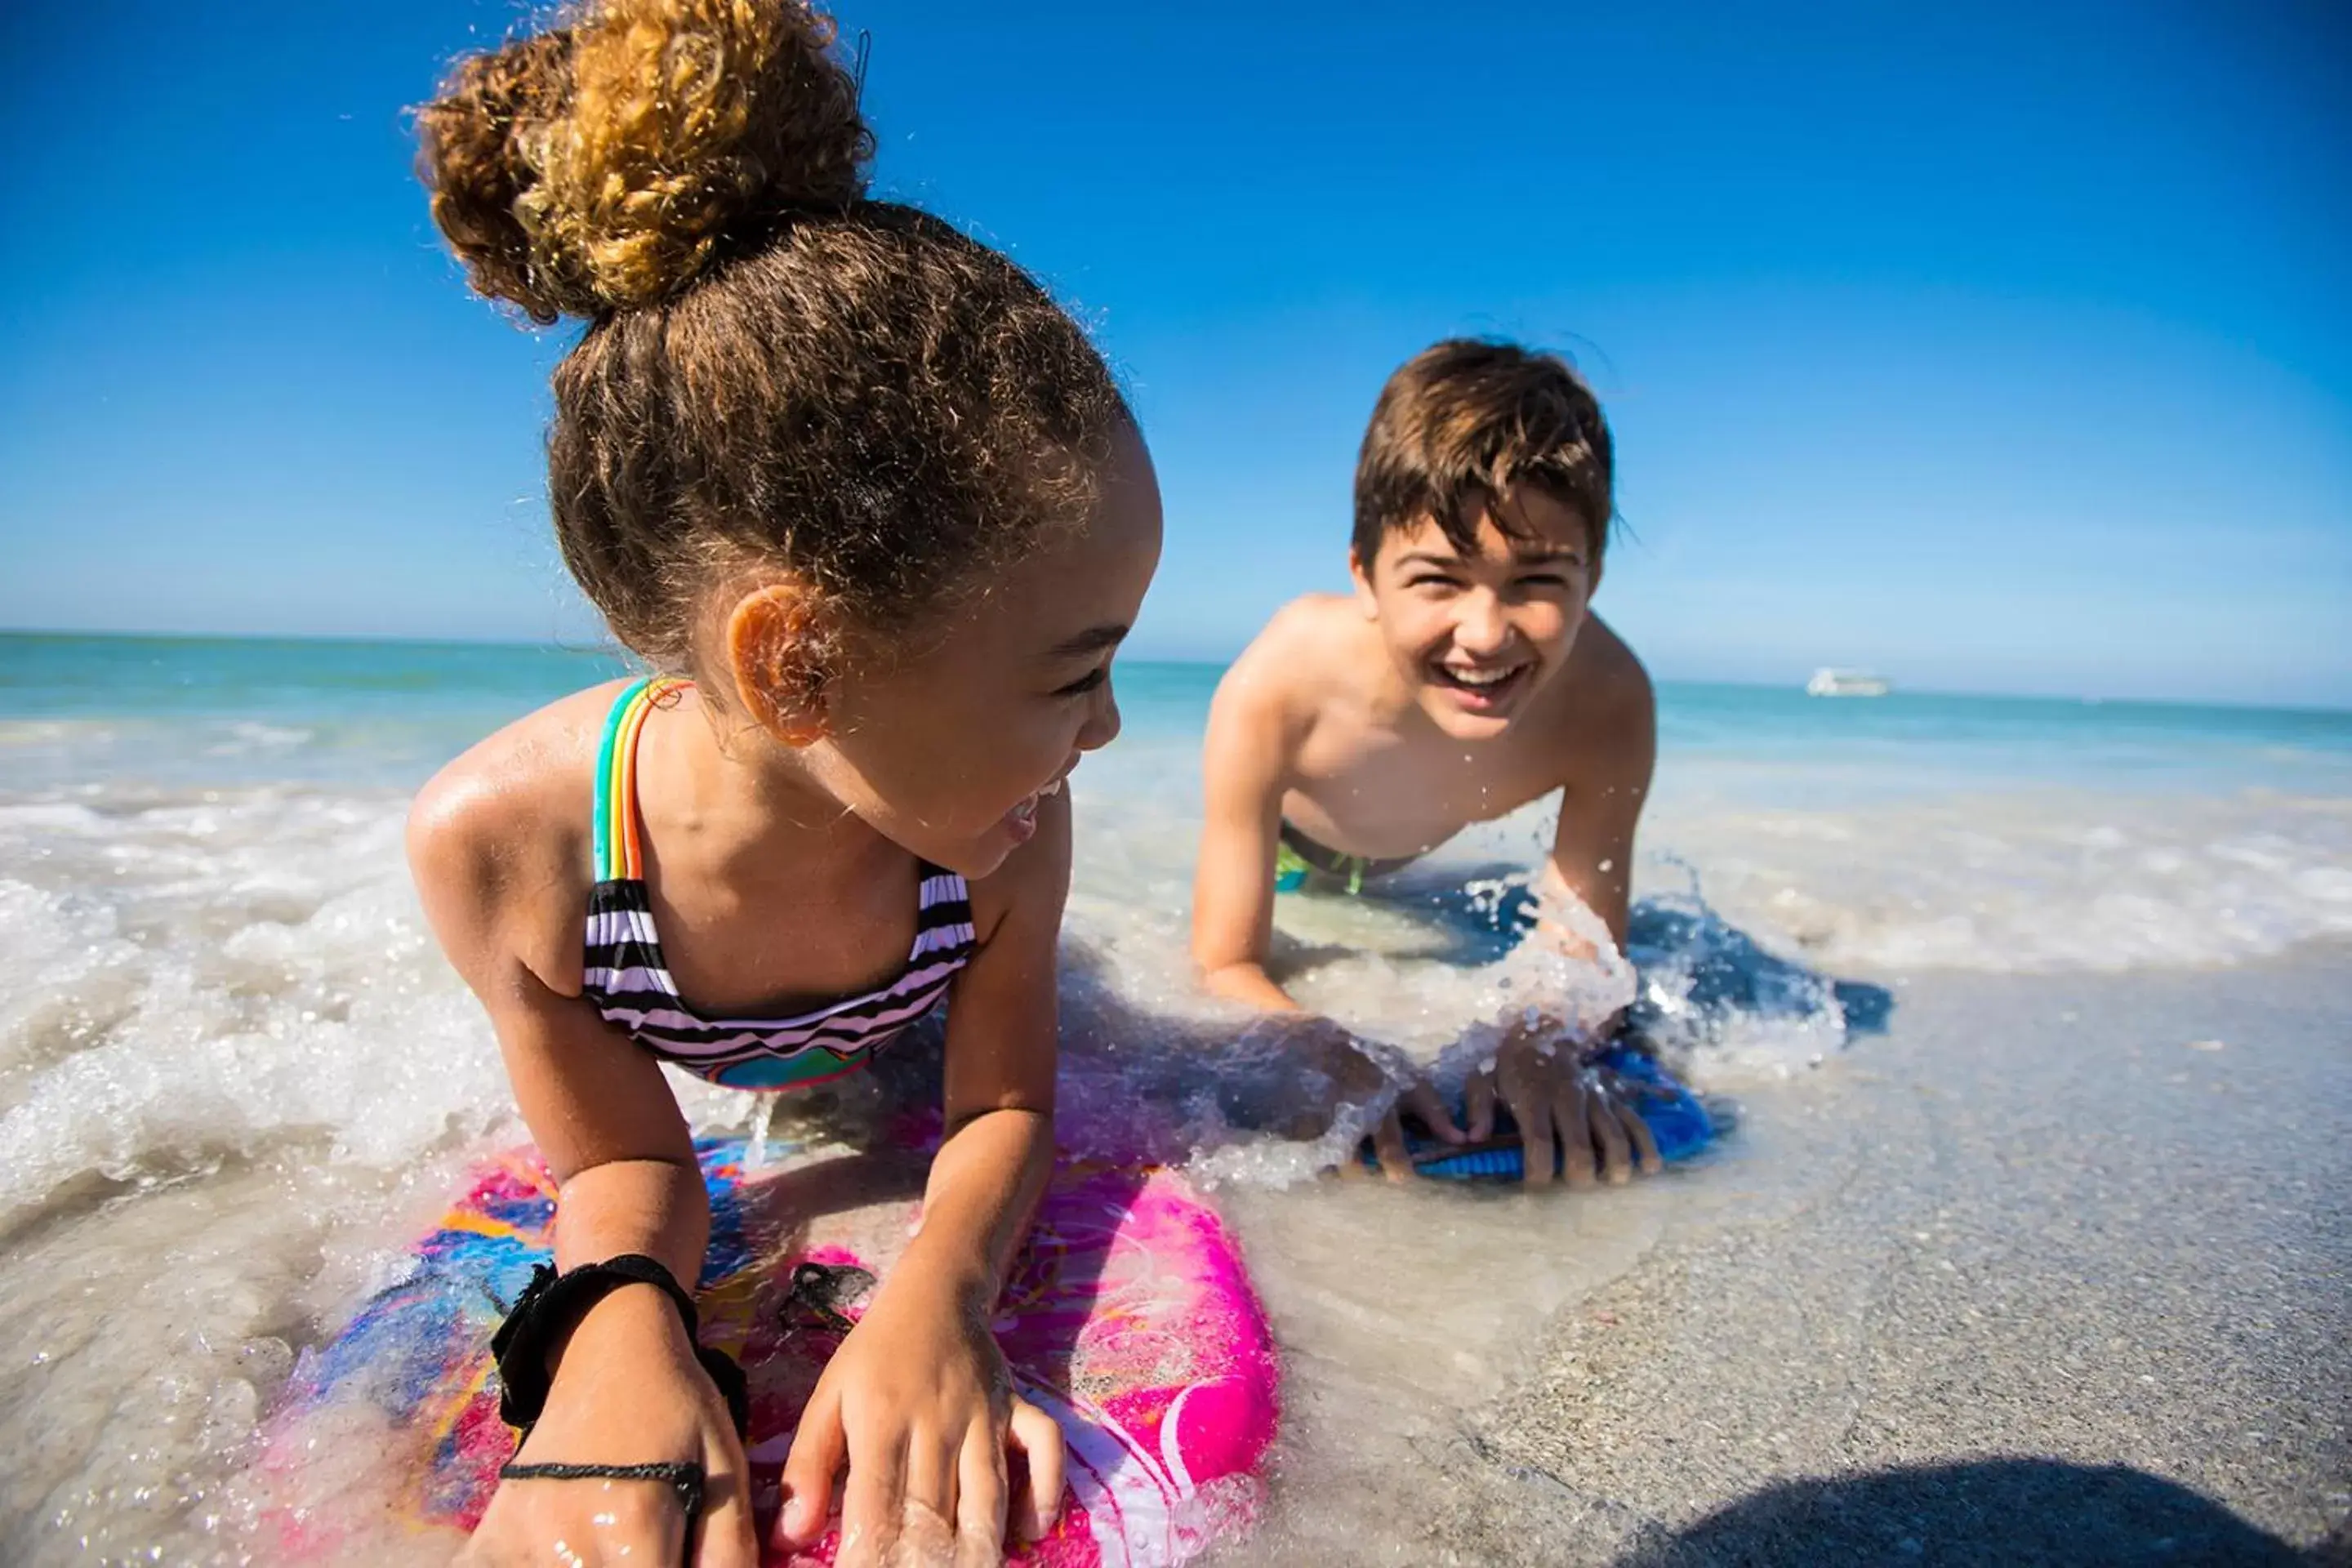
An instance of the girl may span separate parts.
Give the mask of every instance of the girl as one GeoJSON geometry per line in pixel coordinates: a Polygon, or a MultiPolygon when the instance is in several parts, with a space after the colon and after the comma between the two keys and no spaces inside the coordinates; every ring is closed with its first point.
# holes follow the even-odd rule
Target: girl
{"type": "Polygon", "coordinates": [[[1061,1495],[1060,1438],[1050,1420],[1015,1397],[986,1323],[1051,1158],[1057,934],[1071,849],[1066,776],[1118,728],[1108,668],[1158,562],[1159,498],[1145,448],[1102,361],[1073,322],[1011,261],[919,212],[865,196],[871,141],[825,21],[788,0],[593,0],[565,24],[464,61],[420,122],[435,218],[486,296],[587,326],[555,374],[549,488],[564,560],[618,637],[658,673],[563,699],[477,746],[428,784],[413,812],[410,851],[429,921],[491,1017],[522,1113],[561,1184],[555,1272],[528,1294],[497,1340],[507,1414],[527,1433],[468,1552],[478,1562],[690,1562],[715,1568],[757,1562],[731,1363],[694,1344],[690,1303],[709,1217],[688,1130],[660,1063],[751,1089],[780,1089],[852,1069],[946,996],[945,1137],[929,1176],[922,1228],[811,1396],[784,1469],[780,1535],[795,1546],[818,1537],[845,1465],[844,1563],[875,1563],[887,1550],[996,1563],[1010,1507],[1024,1532],[1043,1530],[1061,1495]],[[1007,1499],[1007,1445],[1023,1450],[1032,1484],[1025,1507],[1007,1499]]]}

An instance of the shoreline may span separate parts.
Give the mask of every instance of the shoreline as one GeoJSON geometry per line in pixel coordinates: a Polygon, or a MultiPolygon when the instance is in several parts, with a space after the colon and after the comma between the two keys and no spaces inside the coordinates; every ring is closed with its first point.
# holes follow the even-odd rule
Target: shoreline
{"type": "MultiPolygon", "coordinates": [[[[2243,967],[2062,976],[1934,973],[1901,984],[1888,1034],[1861,1038],[1822,1070],[1744,1090],[1739,1150],[1674,1187],[1675,1209],[1545,1320],[1523,1357],[1465,1409],[1402,1411],[1390,1432],[1331,1433],[1310,1368],[1267,1532],[1223,1561],[1531,1564],[1874,1562],[2001,1563],[2340,1562],[2352,1543],[2352,1155],[2343,1133],[2352,1123],[2352,944],[2320,941],[2243,967]]],[[[1274,1304],[1278,1338],[1299,1315],[1274,1304]]]]}

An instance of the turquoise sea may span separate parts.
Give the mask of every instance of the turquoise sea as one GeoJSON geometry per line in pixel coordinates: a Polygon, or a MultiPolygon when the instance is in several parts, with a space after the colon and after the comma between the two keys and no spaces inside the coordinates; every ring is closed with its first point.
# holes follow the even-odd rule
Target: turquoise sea
{"type": "MultiPolygon", "coordinates": [[[[0,634],[0,721],[15,731],[3,785],[22,788],[48,768],[61,775],[89,754],[77,748],[145,743],[148,776],[216,780],[251,755],[252,776],[409,784],[491,728],[559,695],[629,670],[610,650],[486,644],[0,634]],[[56,725],[37,744],[23,726],[45,721],[56,725]]],[[[1672,789],[1679,763],[1742,767],[1759,789],[1775,770],[1801,771],[1810,781],[1791,797],[1811,800],[1824,777],[1862,792],[2053,784],[2174,792],[2265,788],[2352,794],[2352,712],[1898,692],[1878,700],[1820,700],[1783,688],[1664,681],[1659,685],[1663,783],[1672,789]]],[[[1128,661],[1117,671],[1129,744],[1185,744],[1197,738],[1220,666],[1128,661]]]]}
{"type": "MultiPolygon", "coordinates": [[[[0,1560],[256,1562],[246,1468],[257,1425],[294,1362],[380,1285],[467,1163],[520,1136],[488,1026],[425,931],[401,855],[406,799],[438,765],[502,722],[626,667],[602,651],[483,646],[0,635],[0,1414],[11,1433],[42,1432],[0,1476],[0,1560]],[[83,1355],[99,1300],[119,1352],[83,1355]]],[[[2190,972],[2338,952],[2352,929],[2352,714],[1930,695],[1819,700],[1788,689],[1667,683],[1660,687],[1661,760],[1635,875],[1641,995],[1681,1067],[1709,1092],[1768,1094],[1778,1117],[1806,1115],[1813,1066],[1851,1053],[1860,1071],[1914,983],[1963,996],[2000,976],[2190,972]]],[[[1229,1127],[1221,1089],[1248,1068],[1235,1019],[1194,994],[1184,955],[1199,738],[1216,668],[1135,662],[1117,673],[1126,731],[1076,775],[1079,857],[1066,928],[1061,1134],[1072,1147],[1175,1161],[1224,1193],[1287,1333],[1300,1419],[1293,1473],[1328,1475],[1399,1400],[1423,1400],[1432,1356],[1476,1366],[1511,1313],[1539,1316],[1626,1266],[1683,1206],[1743,1203],[1775,1182],[1773,1118],[1756,1117],[1719,1158],[1728,1174],[1640,1185],[1590,1206],[1411,1198],[1412,1211],[1310,1180],[1331,1150],[1229,1127]],[[1433,1234],[1463,1267],[1509,1258],[1470,1293],[1424,1253],[1433,1234]]],[[[1467,889],[1491,891],[1535,864],[1550,826],[1540,805],[1448,845],[1386,901],[1288,899],[1277,915],[1300,995],[1369,1037],[1457,1069],[1465,1020],[1496,1014],[1507,982],[1455,919],[1467,889]]],[[[742,1127],[748,1098],[688,1086],[681,1102],[706,1131],[742,1127]]]]}

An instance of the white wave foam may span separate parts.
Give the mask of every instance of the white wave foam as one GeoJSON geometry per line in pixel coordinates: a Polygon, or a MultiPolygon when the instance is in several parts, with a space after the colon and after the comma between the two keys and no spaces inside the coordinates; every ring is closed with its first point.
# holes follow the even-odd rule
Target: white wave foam
{"type": "Polygon", "coordinates": [[[112,1184],[160,1181],[299,1139],[324,1139],[339,1158],[388,1167],[453,1138],[477,1136],[508,1115],[508,1090],[483,1017],[431,947],[399,856],[400,801],[302,796],[270,790],[152,804],[110,816],[76,806],[0,816],[0,858],[58,887],[0,880],[0,966],[17,978],[0,1007],[0,1228],[15,1224],[94,1174],[112,1184]]]}
{"type": "Polygon", "coordinates": [[[315,731],[307,728],[271,725],[256,721],[237,721],[228,725],[225,738],[207,748],[207,754],[218,756],[238,756],[262,752],[285,752],[299,748],[314,739],[315,731]]]}
{"type": "Polygon", "coordinates": [[[114,910],[86,898],[51,894],[20,881],[0,879],[0,973],[12,977],[0,994],[0,1107],[13,1101],[25,1078],[113,1023],[121,1014],[138,957],[137,947],[120,937],[114,910]]]}
{"type": "Polygon", "coordinates": [[[2278,953],[2305,941],[2352,935],[2352,802],[2271,796],[2147,799],[2050,792],[1836,813],[1723,813],[1659,825],[1649,837],[1699,869],[1708,900],[1738,922],[1771,935],[1817,966],[1899,973],[1915,969],[2050,972],[2230,963],[2278,953]]]}
{"type": "MultiPolygon", "coordinates": [[[[0,1010],[0,1225],[14,1224],[94,1173],[110,1182],[158,1181],[295,1139],[321,1140],[343,1159],[386,1166],[503,1123],[510,1102],[485,1020],[431,945],[398,853],[403,802],[392,793],[343,794],[267,787],[161,795],[118,791],[0,803],[0,963],[12,977],[0,1010]]],[[[1736,925],[1829,973],[1944,968],[2053,970],[2230,962],[2352,929],[2352,803],[2264,797],[2149,801],[2051,795],[1828,813],[1714,813],[1658,822],[1651,833],[1703,868],[1707,900],[1736,925]]],[[[1313,900],[1284,913],[1297,940],[1330,952],[1298,979],[1301,994],[1365,1033],[1433,1059],[1474,1021],[1512,1005],[1517,960],[1466,963],[1432,945],[1427,922],[1350,900],[1313,900]]],[[[1112,897],[1082,872],[1071,919],[1117,1007],[1096,1021],[1108,1034],[1231,1040],[1234,1030],[1188,995],[1178,886],[1160,865],[1167,823],[1147,812],[1148,839],[1126,839],[1127,873],[1166,886],[1168,898],[1112,897]]],[[[1715,1067],[1801,1064],[1832,1049],[1844,1023],[1827,991],[1811,1002],[1709,1013],[1705,1041],[1715,1067]]],[[[1071,1069],[1068,1108],[1113,1126],[1137,1090],[1132,1060],[1108,1058],[1071,1069]]],[[[1190,1091],[1165,1129],[1174,1154],[1252,1144],[1221,1123],[1213,1095],[1190,1091]]],[[[694,1093],[688,1110],[705,1126],[740,1123],[735,1097],[694,1093]]],[[[1675,973],[1651,959],[1643,980],[1660,1014],[1676,1016],[1675,973]]],[[[1220,1157],[1286,1181],[1292,1151],[1220,1157]]]]}

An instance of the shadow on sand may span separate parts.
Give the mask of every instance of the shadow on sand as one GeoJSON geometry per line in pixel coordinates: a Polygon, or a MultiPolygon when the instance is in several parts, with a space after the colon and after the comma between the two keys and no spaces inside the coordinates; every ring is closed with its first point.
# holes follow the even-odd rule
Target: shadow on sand
{"type": "Polygon", "coordinates": [[[2177,1483],[2122,1466],[2088,1467],[2040,1458],[2004,1458],[1898,1468],[1847,1478],[1785,1482],[1728,1505],[1679,1531],[1645,1542],[1618,1560],[1615,1568],[1802,1568],[1843,1564],[1920,1564],[1931,1568],[1995,1565],[1999,1568],[2138,1568],[2270,1564],[2294,1568],[2315,1562],[2219,1504],[2177,1483]]]}

